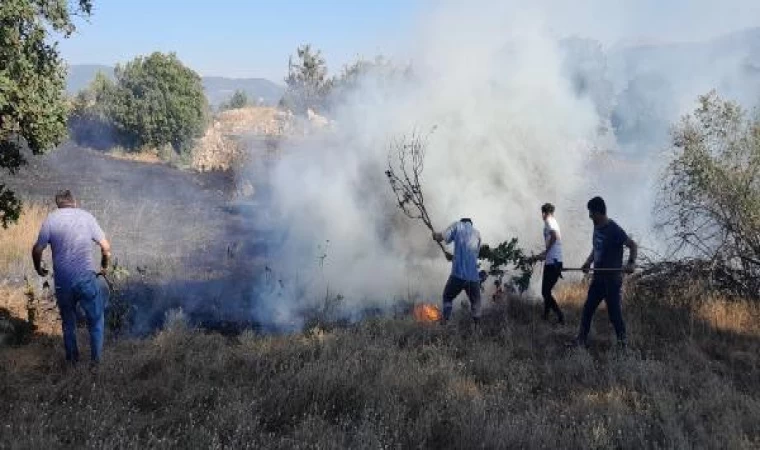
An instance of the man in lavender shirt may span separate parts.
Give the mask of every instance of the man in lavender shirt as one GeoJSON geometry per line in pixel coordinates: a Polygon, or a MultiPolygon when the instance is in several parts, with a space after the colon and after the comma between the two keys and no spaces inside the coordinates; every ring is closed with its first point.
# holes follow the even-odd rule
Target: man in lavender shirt
{"type": "Polygon", "coordinates": [[[469,298],[473,321],[477,325],[481,315],[481,305],[480,278],[478,268],[478,257],[481,245],[481,236],[478,230],[473,227],[472,219],[465,218],[451,224],[445,231],[433,233],[433,239],[439,242],[454,243],[454,251],[451,274],[445,286],[443,294],[443,322],[450,320],[453,308],[453,300],[464,290],[469,298]]]}
{"type": "Polygon", "coordinates": [[[78,208],[76,201],[69,190],[57,192],[55,199],[58,209],[48,215],[41,227],[37,241],[32,250],[32,256],[35,269],[40,276],[47,276],[47,270],[41,264],[42,253],[49,244],[52,250],[56,300],[61,314],[66,360],[74,364],[80,359],[76,339],[76,306],[80,305],[85,314],[90,337],[92,363],[99,363],[102,354],[104,325],[104,311],[107,295],[98,282],[92,254],[93,242],[100,246],[101,256],[100,273],[104,273],[108,266],[110,257],[110,245],[96,219],[88,212],[78,208]]]}

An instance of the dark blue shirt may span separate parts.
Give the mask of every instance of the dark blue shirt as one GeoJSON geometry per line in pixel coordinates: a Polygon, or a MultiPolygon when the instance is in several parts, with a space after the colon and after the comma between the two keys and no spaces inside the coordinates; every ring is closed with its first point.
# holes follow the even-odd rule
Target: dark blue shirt
{"type": "Polygon", "coordinates": [[[620,269],[623,265],[623,248],[624,244],[628,239],[626,232],[611,219],[605,225],[594,228],[593,237],[593,242],[594,268],[609,268],[620,269]]]}

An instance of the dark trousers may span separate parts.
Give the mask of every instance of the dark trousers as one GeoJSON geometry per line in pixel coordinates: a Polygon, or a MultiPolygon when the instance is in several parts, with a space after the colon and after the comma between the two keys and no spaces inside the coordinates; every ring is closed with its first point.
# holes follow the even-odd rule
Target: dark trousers
{"type": "Polygon", "coordinates": [[[587,298],[583,308],[581,325],[578,337],[578,342],[586,346],[592,319],[595,312],[602,300],[606,301],[609,318],[615,330],[619,342],[625,344],[626,333],[625,326],[622,315],[622,297],[621,293],[622,285],[622,277],[618,275],[604,276],[606,275],[595,275],[589,287],[587,298]]]}
{"type": "Polygon", "coordinates": [[[542,295],[544,302],[544,311],[543,315],[544,319],[548,318],[549,311],[554,311],[556,314],[559,321],[563,322],[564,318],[556,300],[553,296],[552,291],[561,276],[562,266],[562,262],[556,262],[552,264],[545,264],[543,273],[542,284],[542,295]]]}
{"type": "Polygon", "coordinates": [[[481,294],[479,281],[467,281],[454,276],[450,276],[444,289],[443,296],[443,316],[445,320],[449,320],[452,312],[454,299],[464,290],[466,293],[470,302],[472,318],[478,320],[481,314],[481,294]]]}

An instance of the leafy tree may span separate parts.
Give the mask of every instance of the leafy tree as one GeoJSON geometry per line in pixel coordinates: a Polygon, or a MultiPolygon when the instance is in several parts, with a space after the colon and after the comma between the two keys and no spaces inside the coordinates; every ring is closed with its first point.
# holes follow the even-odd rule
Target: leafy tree
{"type": "Polygon", "coordinates": [[[671,240],[675,251],[706,260],[713,266],[720,266],[723,278],[728,277],[734,293],[756,298],[760,298],[760,117],[749,118],[736,103],[721,100],[714,92],[699,98],[699,106],[691,116],[687,116],[672,132],[674,155],[665,172],[657,207],[659,226],[671,240]]]}
{"type": "Polygon", "coordinates": [[[223,103],[219,105],[219,110],[222,111],[234,109],[244,108],[249,104],[249,100],[247,95],[245,91],[241,90],[236,90],[227,102],[223,103]]]}
{"type": "Polygon", "coordinates": [[[178,153],[186,152],[195,138],[201,136],[205,129],[208,115],[208,104],[204,93],[200,76],[195,72],[182,64],[174,53],[166,54],[156,52],[146,57],[138,57],[122,66],[118,64],[115,70],[116,84],[113,95],[108,96],[107,113],[127,147],[136,148],[147,146],[159,148],[169,144],[178,153]]]}
{"type": "Polygon", "coordinates": [[[244,91],[240,90],[236,90],[228,102],[222,105],[222,109],[237,109],[242,108],[248,105],[249,101],[247,95],[244,91]]]}
{"type": "Polygon", "coordinates": [[[331,107],[344,101],[347,96],[359,89],[362,83],[370,82],[378,89],[390,88],[394,83],[411,80],[413,75],[411,66],[400,66],[379,54],[372,60],[361,58],[344,67],[340,75],[332,80],[329,98],[329,106],[331,107]]]}
{"type": "Polygon", "coordinates": [[[297,62],[293,62],[293,57],[289,57],[288,74],[285,80],[287,86],[286,91],[280,103],[284,107],[288,108],[299,114],[304,114],[308,108],[317,111],[323,110],[333,82],[327,75],[328,71],[326,63],[319,50],[313,51],[310,44],[300,46],[297,50],[297,62]]]}
{"type": "MultiPolygon", "coordinates": [[[[59,55],[56,42],[50,39],[53,32],[68,39],[75,30],[74,16],[89,17],[92,9],[91,0],[79,0],[71,4],[65,0],[1,0],[0,5],[0,169],[6,169],[13,173],[26,162],[21,151],[26,145],[33,154],[40,154],[58,145],[66,136],[67,107],[64,94],[65,78],[65,69],[59,55]]],[[[0,184],[0,220],[5,227],[19,217],[22,202],[4,184],[0,184]]]]}
{"type": "Polygon", "coordinates": [[[73,139],[78,143],[101,149],[106,149],[112,146],[117,140],[114,127],[109,114],[109,107],[113,102],[116,90],[115,84],[102,72],[98,72],[89,86],[78,93],[72,101],[71,113],[69,119],[69,131],[73,139]]]}

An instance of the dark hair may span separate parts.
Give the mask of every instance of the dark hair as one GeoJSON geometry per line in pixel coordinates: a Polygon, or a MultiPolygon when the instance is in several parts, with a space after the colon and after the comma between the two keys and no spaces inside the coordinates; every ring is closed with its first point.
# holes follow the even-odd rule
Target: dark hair
{"type": "Polygon", "coordinates": [[[61,190],[56,193],[55,197],[55,201],[57,206],[66,205],[72,205],[75,201],[74,197],[70,190],[61,190]]]}
{"type": "Polygon", "coordinates": [[[555,210],[555,206],[550,203],[546,203],[541,206],[541,212],[545,214],[553,214],[555,210]]]}
{"type": "Polygon", "coordinates": [[[461,218],[460,221],[463,222],[472,224],[472,220],[469,218],[461,218]]]}
{"type": "Polygon", "coordinates": [[[607,210],[606,205],[604,201],[601,197],[597,196],[588,201],[587,208],[589,212],[603,214],[601,215],[606,215],[607,210]]]}

